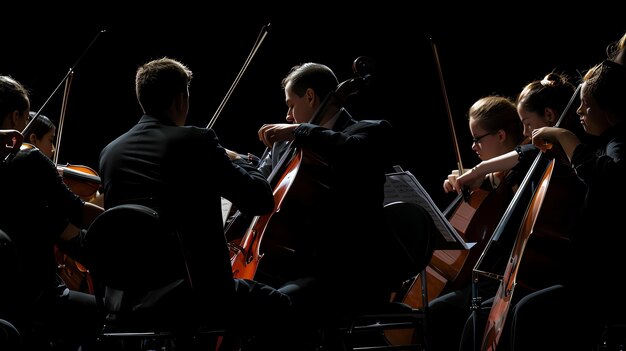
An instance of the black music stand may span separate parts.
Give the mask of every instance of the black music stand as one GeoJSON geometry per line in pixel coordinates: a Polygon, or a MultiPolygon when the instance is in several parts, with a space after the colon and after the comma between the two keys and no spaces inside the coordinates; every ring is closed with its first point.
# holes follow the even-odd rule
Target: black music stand
{"type": "Polygon", "coordinates": [[[466,243],[432,200],[430,196],[415,177],[409,171],[403,171],[401,167],[396,165],[394,168],[396,172],[387,174],[385,186],[385,195],[384,204],[400,201],[415,203],[423,207],[431,216],[439,233],[435,247],[436,250],[466,250],[472,247],[475,243],[466,243]]]}
{"type": "MultiPolygon", "coordinates": [[[[386,174],[385,193],[384,205],[395,202],[405,202],[417,204],[426,210],[433,220],[436,230],[440,234],[435,234],[436,238],[436,242],[434,246],[434,250],[468,250],[476,243],[466,243],[436,205],[428,193],[421,185],[417,179],[409,172],[396,165],[394,168],[395,172],[386,174]]],[[[428,316],[428,297],[427,288],[426,269],[424,268],[421,273],[422,278],[421,281],[422,301],[424,314],[428,316]]],[[[428,339],[427,322],[424,325],[425,338],[428,339]]]]}

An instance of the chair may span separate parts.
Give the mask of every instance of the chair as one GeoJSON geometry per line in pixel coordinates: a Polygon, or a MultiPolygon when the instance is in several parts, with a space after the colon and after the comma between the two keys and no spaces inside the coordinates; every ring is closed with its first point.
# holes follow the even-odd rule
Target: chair
{"type": "MultiPolygon", "coordinates": [[[[434,250],[436,239],[436,231],[433,220],[424,208],[417,204],[406,202],[393,202],[385,206],[385,215],[391,232],[399,244],[402,261],[401,274],[403,281],[390,303],[376,311],[368,311],[356,316],[350,317],[339,329],[343,350],[427,350],[427,314],[426,307],[422,309],[414,308],[402,302],[407,292],[420,274],[424,275],[425,269],[431,258],[434,250]],[[399,338],[400,341],[390,341],[386,336],[396,331],[410,334],[409,338],[399,338]]],[[[423,305],[427,307],[426,280],[422,279],[422,292],[423,305]]]]}
{"type": "MultiPolygon", "coordinates": [[[[23,276],[16,247],[11,239],[4,231],[0,230],[0,275],[7,286],[0,290],[0,318],[5,318],[9,317],[14,318],[18,315],[17,304],[19,291],[15,287],[20,286],[23,276]]],[[[22,336],[14,324],[9,321],[4,319],[0,319],[0,350],[19,350],[23,345],[22,336]]]]}
{"type": "Polygon", "coordinates": [[[187,322],[186,315],[188,306],[181,306],[181,302],[188,301],[192,287],[181,239],[176,231],[171,229],[162,219],[156,211],[148,207],[135,204],[124,204],[108,209],[96,218],[87,231],[85,244],[91,259],[89,268],[96,285],[96,296],[105,315],[105,322],[99,342],[107,349],[118,348],[124,350],[148,350],[156,348],[163,350],[184,349],[193,348],[202,341],[208,340],[214,344],[224,331],[220,329],[209,329],[187,322]]]}

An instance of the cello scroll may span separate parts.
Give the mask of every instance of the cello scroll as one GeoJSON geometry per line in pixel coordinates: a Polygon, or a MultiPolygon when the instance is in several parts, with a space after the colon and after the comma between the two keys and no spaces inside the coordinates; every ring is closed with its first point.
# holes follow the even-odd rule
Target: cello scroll
{"type": "MultiPolygon", "coordinates": [[[[350,95],[351,96],[357,94],[370,83],[373,69],[373,64],[370,58],[363,56],[361,56],[354,60],[352,67],[353,72],[356,76],[341,83],[339,85],[335,91],[331,95],[331,97],[336,100],[336,104],[343,106],[350,95]]],[[[322,109],[318,109],[320,115],[322,109]]],[[[315,117],[311,119],[315,122],[315,117]]]]}

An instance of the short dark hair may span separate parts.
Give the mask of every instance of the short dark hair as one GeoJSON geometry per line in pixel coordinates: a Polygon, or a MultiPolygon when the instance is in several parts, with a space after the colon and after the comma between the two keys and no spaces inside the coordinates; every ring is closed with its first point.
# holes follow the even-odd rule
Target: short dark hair
{"type": "Polygon", "coordinates": [[[182,93],[187,94],[189,84],[193,75],[190,69],[180,62],[170,58],[164,57],[159,59],[153,60],[144,64],[137,69],[135,81],[136,96],[144,112],[148,114],[158,114],[167,109],[178,94],[182,93]]]}
{"type": "Polygon", "coordinates": [[[323,99],[330,93],[336,89],[338,85],[338,81],[333,71],[328,66],[317,63],[309,62],[299,65],[293,66],[286,77],[281,82],[282,89],[285,89],[286,85],[291,81],[291,91],[295,93],[297,96],[302,97],[307,89],[311,88],[319,96],[323,99]]]}

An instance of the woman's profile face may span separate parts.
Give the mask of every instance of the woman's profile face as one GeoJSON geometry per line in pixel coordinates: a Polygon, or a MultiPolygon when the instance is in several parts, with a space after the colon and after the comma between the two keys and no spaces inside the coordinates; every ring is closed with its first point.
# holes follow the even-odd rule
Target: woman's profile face
{"type": "Polygon", "coordinates": [[[55,152],[55,148],[56,128],[53,128],[44,134],[42,138],[38,138],[33,134],[30,135],[30,139],[28,142],[32,144],[40,150],[44,154],[51,159],[53,158],[55,152]]]}
{"type": "Polygon", "coordinates": [[[531,112],[525,109],[522,105],[518,105],[517,110],[519,116],[523,126],[523,133],[525,137],[532,137],[532,130],[548,126],[551,126],[544,115],[542,115],[536,112],[531,112]]]}
{"type": "Polygon", "coordinates": [[[576,111],[580,118],[580,122],[587,133],[593,135],[598,136],[602,134],[610,125],[608,121],[606,112],[598,105],[595,99],[590,94],[587,86],[587,82],[584,82],[581,87],[580,96],[581,102],[579,107],[576,111]]]}

